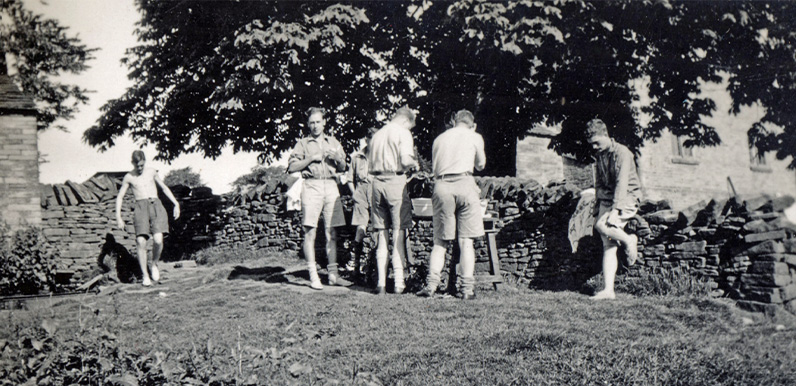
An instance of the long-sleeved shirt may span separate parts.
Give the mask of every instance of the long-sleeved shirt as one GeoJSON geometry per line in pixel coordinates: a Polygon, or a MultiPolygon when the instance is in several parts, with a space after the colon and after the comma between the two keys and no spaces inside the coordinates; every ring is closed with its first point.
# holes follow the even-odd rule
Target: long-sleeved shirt
{"type": "Polygon", "coordinates": [[[641,186],[632,152],[626,147],[612,140],[610,147],[604,151],[597,154],[595,165],[595,179],[596,199],[610,201],[613,209],[626,209],[636,207],[642,196],[641,186]]]}
{"type": "Polygon", "coordinates": [[[335,177],[337,172],[343,171],[345,167],[345,154],[341,145],[335,138],[324,134],[316,138],[311,136],[300,139],[294,148],[289,158],[288,163],[299,161],[309,158],[316,154],[322,154],[329,149],[335,150],[334,159],[331,157],[326,157],[320,162],[314,162],[306,166],[301,172],[302,178],[330,178],[335,177]]]}
{"type": "Polygon", "coordinates": [[[465,127],[457,126],[447,130],[435,139],[432,148],[432,167],[435,176],[450,174],[472,173],[474,169],[481,170],[485,167],[486,160],[484,148],[484,142],[482,136],[471,129],[465,127]]]}
{"type": "Polygon", "coordinates": [[[348,172],[347,179],[352,182],[354,186],[358,186],[363,183],[369,183],[370,181],[368,162],[368,159],[366,154],[362,152],[354,152],[351,156],[350,168],[348,172]]]}
{"type": "Polygon", "coordinates": [[[413,139],[410,131],[402,126],[391,123],[389,123],[374,134],[370,142],[369,167],[370,173],[389,172],[403,172],[418,165],[415,152],[413,139]]]}

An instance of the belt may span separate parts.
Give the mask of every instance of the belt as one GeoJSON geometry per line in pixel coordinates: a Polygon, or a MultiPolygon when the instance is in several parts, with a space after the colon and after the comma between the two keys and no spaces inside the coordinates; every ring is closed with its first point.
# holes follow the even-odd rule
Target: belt
{"type": "Polygon", "coordinates": [[[376,176],[397,176],[404,175],[404,172],[402,171],[397,172],[393,171],[375,171],[370,174],[372,174],[376,176]]]}
{"type": "Polygon", "coordinates": [[[309,177],[304,177],[304,179],[311,180],[335,180],[336,178],[335,176],[323,177],[307,176],[309,177]]]}
{"type": "Polygon", "coordinates": [[[446,174],[440,175],[435,177],[435,179],[444,179],[460,177],[467,176],[472,176],[472,172],[466,172],[462,173],[446,174]]]}

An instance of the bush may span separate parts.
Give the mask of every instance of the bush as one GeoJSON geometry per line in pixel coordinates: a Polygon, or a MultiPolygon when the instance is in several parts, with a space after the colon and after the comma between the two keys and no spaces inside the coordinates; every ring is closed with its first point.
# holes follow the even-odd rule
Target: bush
{"type": "Polygon", "coordinates": [[[639,296],[662,295],[694,297],[710,297],[711,289],[708,280],[705,278],[696,276],[679,269],[673,269],[671,270],[661,270],[654,272],[641,271],[639,276],[635,277],[627,277],[623,280],[617,282],[617,289],[624,292],[639,296]]]}
{"type": "Polygon", "coordinates": [[[6,223],[0,221],[0,294],[4,295],[23,294],[37,294],[43,290],[56,291],[56,262],[60,255],[59,251],[48,242],[40,229],[33,227],[27,227],[12,233],[6,223]]]}

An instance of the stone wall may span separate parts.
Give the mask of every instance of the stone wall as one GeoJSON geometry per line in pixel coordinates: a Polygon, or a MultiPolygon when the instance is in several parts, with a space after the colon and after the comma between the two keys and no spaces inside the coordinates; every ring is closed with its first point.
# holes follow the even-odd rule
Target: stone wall
{"type": "MultiPolygon", "coordinates": [[[[0,217],[12,227],[16,228],[23,224],[38,225],[41,220],[41,208],[38,191],[38,175],[37,123],[35,106],[31,99],[21,93],[7,75],[1,74],[0,79],[0,217]]],[[[4,70],[5,65],[0,63],[4,70]]]]}
{"type": "MultiPolygon", "coordinates": [[[[738,300],[741,307],[768,312],[784,308],[796,313],[796,228],[785,221],[781,211],[794,202],[790,197],[757,196],[752,198],[702,202],[682,210],[673,210],[667,201],[647,201],[627,228],[640,236],[640,262],[620,274],[632,278],[674,272],[695,277],[709,285],[715,296],[727,296],[738,300]]],[[[588,280],[601,271],[601,243],[596,236],[586,236],[580,240],[577,250],[573,253],[568,234],[569,220],[577,205],[579,188],[571,184],[552,183],[544,187],[534,181],[509,178],[477,177],[482,197],[490,201],[488,211],[500,220],[495,221],[497,250],[504,279],[534,288],[561,290],[580,290],[588,280]]],[[[167,237],[163,260],[188,259],[194,251],[210,246],[301,253],[302,231],[299,211],[285,211],[284,184],[267,184],[226,196],[216,196],[207,188],[172,188],[182,207],[181,218],[171,221],[171,234],[167,237]]],[[[128,225],[127,233],[113,228],[115,198],[119,180],[97,175],[84,184],[68,183],[49,187],[51,194],[45,195],[44,232],[61,249],[63,258],[59,268],[76,272],[89,269],[94,264],[103,239],[109,233],[133,252],[134,246],[131,217],[132,198],[128,195],[122,211],[128,225]]],[[[422,285],[433,240],[431,218],[417,218],[408,235],[410,280],[415,287],[422,285]]],[[[341,228],[338,256],[342,264],[353,255],[353,228],[341,228]]],[[[476,275],[489,274],[489,256],[485,238],[476,240],[476,275]]],[[[325,265],[323,232],[319,229],[316,247],[319,264],[325,265]]],[[[366,238],[366,251],[372,259],[374,241],[366,238]]],[[[343,195],[344,207],[350,211],[351,198],[343,195]]],[[[162,199],[170,213],[169,201],[162,199]]]]}

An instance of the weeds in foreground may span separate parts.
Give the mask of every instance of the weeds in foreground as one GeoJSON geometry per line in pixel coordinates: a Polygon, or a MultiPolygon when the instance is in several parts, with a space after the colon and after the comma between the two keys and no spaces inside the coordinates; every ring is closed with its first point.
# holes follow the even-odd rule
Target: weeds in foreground
{"type": "MultiPolygon", "coordinates": [[[[652,272],[641,270],[634,272],[632,276],[621,274],[617,275],[615,286],[617,291],[637,296],[665,296],[699,298],[710,298],[712,289],[711,284],[707,278],[694,275],[681,269],[676,268],[668,270],[658,269],[652,272]]],[[[595,293],[604,287],[603,278],[601,273],[586,281],[583,291],[587,293],[595,293]]]]}

